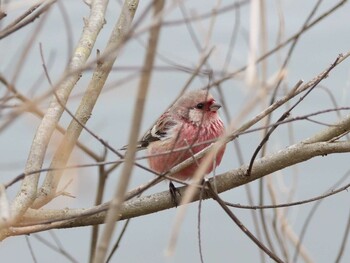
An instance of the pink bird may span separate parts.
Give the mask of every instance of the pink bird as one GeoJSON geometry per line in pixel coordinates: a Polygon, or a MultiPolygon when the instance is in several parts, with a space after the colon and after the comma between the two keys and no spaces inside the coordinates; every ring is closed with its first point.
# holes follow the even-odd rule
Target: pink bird
{"type": "MultiPolygon", "coordinates": [[[[163,113],[156,123],[146,134],[142,139],[140,143],[140,147],[147,147],[149,156],[148,160],[151,169],[160,174],[164,174],[170,169],[185,160],[207,147],[216,139],[224,134],[224,125],[217,112],[221,106],[216,102],[211,94],[206,90],[196,90],[184,93],[165,113],[163,113]],[[187,147],[186,150],[171,152],[177,149],[187,147]],[[196,144],[209,141],[209,142],[198,145],[196,144]]],[[[198,161],[171,176],[183,180],[191,179],[202,160],[200,158],[198,161]]],[[[208,174],[220,163],[226,147],[222,147],[216,156],[216,160],[212,162],[207,171],[208,174]]],[[[176,194],[177,190],[171,181],[169,186],[173,201],[176,205],[176,194]]]]}

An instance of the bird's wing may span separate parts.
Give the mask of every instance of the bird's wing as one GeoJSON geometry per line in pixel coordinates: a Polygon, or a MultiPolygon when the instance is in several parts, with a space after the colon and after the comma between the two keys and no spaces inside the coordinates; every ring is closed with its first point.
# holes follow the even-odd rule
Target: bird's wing
{"type": "Polygon", "coordinates": [[[146,147],[152,142],[160,140],[164,140],[170,137],[168,133],[170,129],[176,125],[176,121],[171,117],[170,116],[168,112],[166,112],[160,117],[156,123],[143,137],[140,142],[141,147],[146,147]]]}
{"type": "MultiPolygon", "coordinates": [[[[147,132],[138,143],[137,147],[138,151],[148,147],[148,145],[152,142],[160,140],[164,140],[168,138],[169,134],[168,133],[170,129],[176,125],[176,121],[172,118],[170,116],[168,112],[165,112],[158,120],[153,127],[149,130],[147,132]]],[[[127,149],[127,145],[123,147],[119,150],[125,150],[127,149]]]]}

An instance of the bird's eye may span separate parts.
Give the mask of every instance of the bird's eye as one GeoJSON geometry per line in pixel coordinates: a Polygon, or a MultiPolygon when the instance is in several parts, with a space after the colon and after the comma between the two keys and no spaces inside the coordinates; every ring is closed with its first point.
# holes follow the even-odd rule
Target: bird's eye
{"type": "Polygon", "coordinates": [[[196,108],[199,109],[203,109],[204,108],[204,104],[202,103],[200,103],[196,105],[196,108]]]}

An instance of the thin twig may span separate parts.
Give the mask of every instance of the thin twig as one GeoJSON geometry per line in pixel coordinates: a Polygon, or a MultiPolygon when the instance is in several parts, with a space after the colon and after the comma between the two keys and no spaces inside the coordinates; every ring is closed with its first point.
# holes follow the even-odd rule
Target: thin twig
{"type": "MultiPolygon", "coordinates": [[[[126,153],[126,159],[116,188],[108,211],[106,216],[105,225],[102,235],[98,244],[93,263],[101,263],[105,261],[108,247],[114,230],[116,226],[115,221],[120,217],[120,208],[123,202],[128,184],[130,180],[132,170],[134,166],[134,160],[141,123],[147,92],[149,85],[158,41],[160,30],[160,19],[157,25],[150,30],[149,44],[144,63],[144,69],[142,73],[139,85],[137,97],[137,102],[134,110],[130,134],[128,144],[128,150],[126,153]]],[[[135,14],[135,12],[139,1],[135,1],[132,3],[126,3],[129,1],[125,1],[123,8],[123,16],[130,17],[130,22],[135,14]]],[[[153,4],[154,10],[154,15],[157,16],[162,10],[164,6],[164,1],[162,0],[158,1],[154,0],[153,4]]],[[[125,27],[129,28],[130,24],[124,24],[125,27]]],[[[119,30],[118,26],[115,30],[119,30]]]]}
{"type": "MultiPolygon", "coordinates": [[[[329,73],[337,64],[340,59],[341,59],[342,55],[339,55],[334,62],[317,80],[308,90],[304,95],[300,97],[298,101],[293,104],[288,110],[284,112],[277,122],[281,122],[285,120],[290,114],[292,110],[302,102],[321,81],[327,77],[329,73]]],[[[279,125],[277,125],[279,124],[275,125],[269,130],[268,131],[263,139],[253,154],[247,172],[247,176],[249,176],[253,166],[255,158],[261,149],[268,140],[271,135],[279,125]]]]}
{"type": "Polygon", "coordinates": [[[73,263],[78,263],[78,261],[64,249],[63,250],[62,246],[58,245],[56,240],[54,238],[56,245],[55,245],[46,239],[41,236],[42,235],[34,234],[33,237],[49,248],[56,252],[61,254],[62,255],[68,260],[73,263]]]}
{"type": "MultiPolygon", "coordinates": [[[[282,48],[287,45],[291,42],[297,37],[299,37],[301,33],[304,33],[318,23],[331,14],[347,2],[347,0],[343,0],[341,1],[340,1],[334,6],[328,10],[323,13],[308,24],[308,26],[294,34],[283,42],[276,46],[266,53],[259,57],[256,61],[256,63],[263,61],[271,55],[282,48]]],[[[213,82],[211,86],[216,86],[225,81],[231,79],[240,73],[246,70],[247,69],[247,65],[244,66],[240,68],[213,82]]]]}
{"type": "Polygon", "coordinates": [[[335,263],[339,263],[340,262],[345,250],[346,244],[347,243],[350,231],[350,209],[349,212],[347,224],[344,233],[341,245],[339,249],[339,251],[337,257],[335,261],[335,263]]]}
{"type": "Polygon", "coordinates": [[[245,234],[262,250],[272,259],[276,262],[283,263],[283,262],[276,254],[271,251],[260,241],[252,234],[225,204],[225,203],[212,188],[210,184],[207,184],[210,194],[218,203],[223,209],[227,214],[234,222],[243,232],[245,234]]]}
{"type": "MultiPolygon", "coordinates": [[[[315,203],[308,214],[302,227],[300,233],[299,237],[297,241],[298,241],[295,245],[295,251],[293,257],[293,261],[291,262],[297,262],[298,257],[301,252],[302,246],[303,241],[307,231],[309,224],[311,221],[313,216],[316,212],[318,208],[321,204],[323,200],[322,198],[315,203]]],[[[337,187],[340,184],[349,176],[350,172],[350,170],[342,176],[330,189],[337,187]]]]}
{"type": "Polygon", "coordinates": [[[55,3],[58,0],[51,0],[41,8],[37,9],[39,8],[41,4],[35,5],[30,8],[23,14],[7,27],[0,31],[0,39],[2,39],[13,33],[26,26],[30,23],[32,22],[49,9],[51,5],[55,3]]]}
{"type": "Polygon", "coordinates": [[[350,188],[350,182],[349,184],[334,190],[332,190],[328,193],[324,194],[311,198],[300,201],[290,202],[281,204],[269,205],[258,205],[256,206],[248,205],[234,204],[229,202],[225,202],[226,205],[229,206],[236,208],[247,209],[257,210],[258,209],[272,209],[288,207],[297,206],[317,201],[321,199],[323,199],[347,190],[350,188]]]}
{"type": "Polygon", "coordinates": [[[124,236],[126,232],[126,230],[129,224],[131,219],[128,219],[124,224],[124,225],[120,234],[116,242],[107,258],[106,263],[109,263],[112,257],[115,253],[119,246],[121,241],[124,236]]]}
{"type": "Polygon", "coordinates": [[[36,263],[38,262],[36,258],[35,254],[30,241],[28,236],[25,236],[25,239],[31,255],[33,262],[36,263]]]}
{"type": "MultiPolygon", "coordinates": [[[[105,170],[105,166],[99,166],[98,168],[99,172],[97,189],[97,193],[95,199],[95,206],[99,205],[102,203],[105,187],[106,182],[108,175],[105,170]]],[[[97,239],[98,241],[99,226],[97,225],[93,225],[95,226],[92,226],[91,240],[90,245],[90,255],[89,262],[92,263],[94,256],[94,252],[96,251],[97,239]]],[[[104,159],[106,158],[107,154],[107,148],[105,148],[104,155],[104,159]]]]}
{"type": "Polygon", "coordinates": [[[204,263],[203,251],[202,246],[201,227],[201,219],[202,205],[204,189],[206,188],[202,187],[199,198],[198,207],[197,221],[198,223],[197,228],[198,242],[199,254],[201,263],[204,263]]]}

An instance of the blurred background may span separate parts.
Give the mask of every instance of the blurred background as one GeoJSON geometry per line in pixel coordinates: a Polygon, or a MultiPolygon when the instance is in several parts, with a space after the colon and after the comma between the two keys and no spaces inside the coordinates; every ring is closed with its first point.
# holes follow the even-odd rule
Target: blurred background
{"type": "MultiPolygon", "coordinates": [[[[318,2],[321,3],[311,18],[312,22],[341,2],[346,2],[300,35],[283,74],[283,80],[275,98],[280,98],[300,80],[309,81],[331,65],[339,54],[350,51],[349,4],[345,1],[324,0],[320,1],[282,0],[253,1],[166,1],[164,20],[141,130],[145,132],[178,95],[198,64],[203,50],[214,49],[201,73],[191,83],[190,89],[202,88],[228,74],[234,73],[249,63],[249,59],[260,57],[300,31],[318,2]],[[207,73],[211,69],[213,73],[211,80],[207,73]],[[255,45],[256,52],[250,52],[255,45]]],[[[89,7],[82,1],[56,1],[48,11],[33,22],[0,41],[0,73],[31,101],[50,93],[50,86],[43,73],[39,44],[41,43],[48,70],[53,83],[57,82],[63,74],[84,26],[84,18],[89,17],[89,7]],[[29,52],[23,62],[20,58],[27,47],[29,52]],[[43,19],[38,35],[31,39],[43,19]]],[[[259,210],[239,209],[232,210],[245,226],[255,234],[260,233],[261,242],[269,245],[260,220],[264,217],[275,253],[288,262],[336,262],[349,219],[349,193],[345,191],[317,202],[277,210],[267,209],[262,216],[259,210]],[[291,243],[292,236],[303,237],[302,245],[311,261],[301,256],[295,257],[296,246],[291,243]],[[284,227],[288,228],[288,234],[281,234],[284,227]]],[[[152,20],[152,12],[141,18],[151,1],[140,1],[134,20],[142,19],[135,30],[137,36],[130,39],[122,49],[86,126],[117,150],[127,144],[141,68],[144,60],[149,27],[152,20]]],[[[259,181],[226,192],[220,195],[224,200],[234,203],[249,204],[247,192],[248,186],[254,205],[291,202],[315,197],[349,182],[349,153],[318,157],[278,172],[259,181]]],[[[198,238],[198,203],[189,204],[185,219],[182,225],[174,255],[170,257],[165,256],[176,213],[176,208],[132,219],[118,249],[110,262],[200,262],[198,238]]],[[[225,106],[220,113],[225,124],[237,128],[268,106],[284,61],[291,47],[291,41],[249,71],[242,70],[211,90],[215,98],[225,106]]],[[[1,262],[33,262],[28,244],[28,240],[38,262],[89,262],[91,226],[47,231],[31,235],[6,238],[0,245],[1,262]],[[65,252],[58,251],[58,241],[65,252]],[[47,244],[54,244],[55,250],[47,244]]],[[[207,200],[202,203],[201,218],[201,242],[204,262],[272,262],[267,256],[263,257],[256,245],[250,241],[213,200],[207,200]]],[[[41,119],[29,112],[22,112],[0,133],[0,179],[3,184],[23,172],[33,138],[41,119]]],[[[350,62],[345,60],[291,113],[292,118],[323,110],[349,106],[350,62]]],[[[66,170],[61,186],[72,180],[67,190],[76,198],[58,197],[44,208],[87,208],[94,204],[98,179],[98,167],[66,170]]],[[[278,127],[271,137],[264,152],[268,155],[311,136],[347,115],[346,111],[332,112],[312,117],[318,123],[302,120],[278,127]]],[[[262,137],[262,131],[239,136],[235,144],[229,143],[221,165],[216,171],[217,175],[248,163],[262,137]]],[[[90,60],[95,60],[97,50],[103,50],[121,11],[121,2],[109,0],[105,24],[97,40],[90,60]]],[[[35,1],[0,1],[2,10],[8,15],[0,21],[0,31],[31,7],[35,1]]],[[[71,94],[67,107],[74,113],[92,76],[93,68],[85,71],[71,94]]],[[[130,185],[130,190],[152,179],[151,173],[135,167],[130,185]]],[[[99,155],[103,154],[104,146],[83,130],[79,140],[99,155]]],[[[109,175],[103,201],[110,201],[121,170],[117,168],[109,175]]],[[[48,167],[63,135],[55,131],[50,143],[43,167],[48,167]]],[[[69,165],[95,163],[77,147],[70,158],[69,165]]],[[[12,100],[0,109],[0,120],[2,125],[21,102],[12,100]]],[[[271,122],[275,122],[298,97],[271,114],[271,122]]],[[[35,102],[45,113],[52,94],[35,102]]],[[[348,241],[345,246],[340,262],[350,262],[350,246],[348,241]]],[[[9,200],[13,200],[20,186],[19,182],[8,189],[9,200]]],[[[168,190],[167,183],[160,183],[145,194],[168,190]]],[[[65,112],[60,121],[61,126],[67,127],[72,118],[65,112]]],[[[8,96],[7,88],[0,83],[0,96],[8,96]]],[[[123,227],[121,221],[113,238],[114,243],[123,227]]],[[[118,158],[109,151],[105,160],[114,161],[118,158]]],[[[255,127],[265,126],[263,121],[255,127]]],[[[45,178],[42,172],[40,183],[45,178]]]]}

